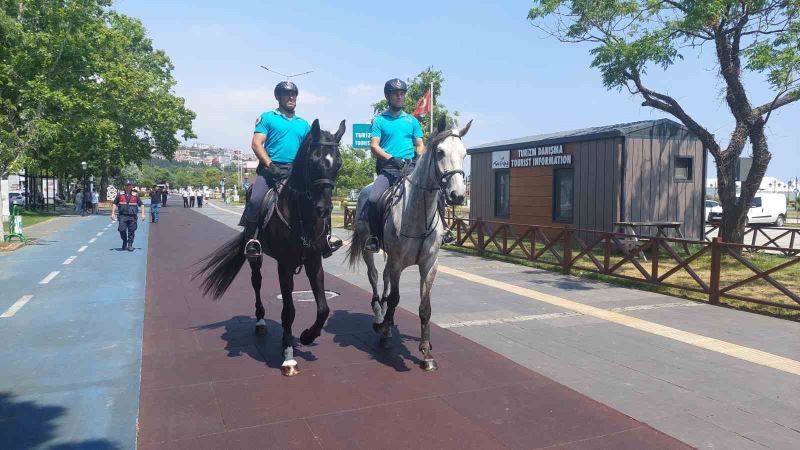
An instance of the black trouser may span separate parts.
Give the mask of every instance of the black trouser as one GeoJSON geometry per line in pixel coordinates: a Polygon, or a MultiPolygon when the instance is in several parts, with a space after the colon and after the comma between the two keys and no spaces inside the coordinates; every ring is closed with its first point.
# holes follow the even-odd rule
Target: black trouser
{"type": "Polygon", "coordinates": [[[162,196],[162,206],[165,207],[166,207],[167,203],[167,198],[169,197],[165,194],[163,195],[162,196]]]}
{"type": "Polygon", "coordinates": [[[119,215],[119,221],[118,230],[122,239],[124,245],[134,242],[135,232],[138,226],[137,218],[136,215],[119,215]]]}
{"type": "MultiPolygon", "coordinates": [[[[244,213],[246,221],[253,223],[259,221],[259,215],[261,210],[262,204],[269,189],[274,189],[278,180],[273,179],[267,171],[265,166],[259,165],[256,172],[256,177],[253,183],[251,192],[244,213]]],[[[288,176],[292,166],[291,164],[277,163],[273,163],[279,168],[284,176],[288,176]]]]}
{"type": "Polygon", "coordinates": [[[191,195],[189,198],[190,207],[194,207],[195,205],[195,196],[191,195]]]}
{"type": "Polygon", "coordinates": [[[197,203],[198,207],[202,208],[203,202],[203,197],[199,196],[197,198],[197,203]]]}
{"type": "Polygon", "coordinates": [[[185,208],[189,207],[188,197],[183,197],[183,201],[184,205],[185,208]]]}

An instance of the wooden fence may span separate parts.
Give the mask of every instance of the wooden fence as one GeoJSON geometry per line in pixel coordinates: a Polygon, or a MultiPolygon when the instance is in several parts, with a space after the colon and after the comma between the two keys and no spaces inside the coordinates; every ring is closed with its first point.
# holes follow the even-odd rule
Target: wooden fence
{"type": "MultiPolygon", "coordinates": [[[[576,270],[595,273],[643,283],[694,292],[706,297],[711,304],[719,304],[722,298],[800,311],[800,249],[776,246],[777,239],[772,239],[765,245],[727,243],[718,237],[702,241],[652,236],[642,236],[554,226],[543,226],[465,219],[448,214],[446,221],[456,237],[455,246],[473,250],[479,255],[492,254],[554,266],[567,275],[576,270]],[[746,252],[768,252],[773,254],[751,253],[746,252]]],[[[352,226],[355,212],[345,209],[345,227],[352,226]]]]}

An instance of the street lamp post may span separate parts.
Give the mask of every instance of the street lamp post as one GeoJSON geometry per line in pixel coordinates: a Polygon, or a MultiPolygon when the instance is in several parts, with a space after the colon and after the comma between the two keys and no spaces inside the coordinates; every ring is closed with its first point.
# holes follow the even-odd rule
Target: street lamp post
{"type": "Polygon", "coordinates": [[[87,192],[86,185],[87,187],[86,172],[88,166],[87,162],[83,161],[81,162],[82,174],[82,180],[83,190],[82,203],[80,206],[82,215],[86,215],[85,209],[87,192]]]}

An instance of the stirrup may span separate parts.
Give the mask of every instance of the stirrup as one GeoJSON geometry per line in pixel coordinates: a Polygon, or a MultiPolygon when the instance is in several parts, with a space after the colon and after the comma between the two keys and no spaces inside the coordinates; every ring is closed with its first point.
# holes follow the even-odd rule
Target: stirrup
{"type": "Polygon", "coordinates": [[[367,240],[365,244],[364,249],[365,250],[372,253],[376,253],[380,250],[379,246],[379,242],[377,237],[373,235],[371,235],[367,240]]]}
{"type": "Polygon", "coordinates": [[[249,259],[258,258],[262,256],[262,250],[260,242],[256,238],[251,238],[245,245],[244,256],[249,259]]]}
{"type": "Polygon", "coordinates": [[[322,258],[328,258],[343,245],[343,241],[337,236],[332,234],[327,237],[327,245],[325,249],[322,253],[322,258]]]}
{"type": "Polygon", "coordinates": [[[456,238],[455,237],[450,229],[446,229],[443,235],[443,239],[442,239],[444,244],[450,244],[454,242],[455,242],[456,238]]]}

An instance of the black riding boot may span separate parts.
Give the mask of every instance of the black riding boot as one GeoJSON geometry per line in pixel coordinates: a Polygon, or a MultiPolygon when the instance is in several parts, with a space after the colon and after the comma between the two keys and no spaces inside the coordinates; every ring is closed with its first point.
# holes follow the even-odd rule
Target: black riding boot
{"type": "Polygon", "coordinates": [[[260,242],[258,239],[258,222],[247,221],[245,227],[245,238],[248,240],[245,245],[244,255],[249,259],[258,258],[262,256],[262,250],[260,242]]]}
{"type": "Polygon", "coordinates": [[[127,243],[127,251],[132,252],[134,251],[133,244],[133,239],[129,239],[127,243]]]}
{"type": "Polygon", "coordinates": [[[372,253],[376,253],[380,250],[380,246],[376,231],[378,227],[379,220],[378,217],[377,205],[373,205],[369,203],[367,204],[368,222],[370,231],[370,235],[365,243],[364,250],[372,253]]]}

